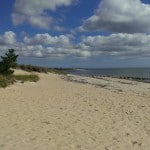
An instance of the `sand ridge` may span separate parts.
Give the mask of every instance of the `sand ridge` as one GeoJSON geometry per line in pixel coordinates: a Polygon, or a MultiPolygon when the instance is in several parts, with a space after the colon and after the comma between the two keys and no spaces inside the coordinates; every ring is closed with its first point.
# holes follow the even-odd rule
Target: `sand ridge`
{"type": "Polygon", "coordinates": [[[127,93],[119,92],[115,92],[109,89],[105,89],[101,87],[92,86],[94,85],[71,82],[61,79],[65,77],[52,74],[44,74],[40,73],[40,81],[36,83],[32,83],[28,82],[23,84],[18,83],[5,89],[0,89],[0,149],[5,150],[73,150],[149,150],[150,144],[150,98],[146,97],[139,97],[136,93],[126,92],[127,93]]]}

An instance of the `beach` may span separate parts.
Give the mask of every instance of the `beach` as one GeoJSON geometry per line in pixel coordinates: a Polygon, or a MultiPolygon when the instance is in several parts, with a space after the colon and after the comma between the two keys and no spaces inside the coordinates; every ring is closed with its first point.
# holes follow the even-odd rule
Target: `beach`
{"type": "MultiPolygon", "coordinates": [[[[150,84],[122,79],[106,78],[97,79],[71,75],[66,76],[62,75],[58,75],[50,73],[46,74],[42,73],[37,73],[41,79],[35,83],[31,82],[17,83],[4,89],[0,87],[0,149],[5,150],[82,150],[149,150],[150,146],[150,84]]],[[[17,74],[25,73],[26,72],[16,70],[17,74]]]]}

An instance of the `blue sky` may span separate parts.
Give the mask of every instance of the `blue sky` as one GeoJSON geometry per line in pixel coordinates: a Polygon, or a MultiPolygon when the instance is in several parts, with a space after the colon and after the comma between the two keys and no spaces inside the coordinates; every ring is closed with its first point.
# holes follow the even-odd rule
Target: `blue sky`
{"type": "Polygon", "coordinates": [[[48,0],[2,0],[0,3],[0,55],[4,54],[9,48],[14,48],[19,55],[18,63],[21,63],[38,65],[52,67],[88,67],[92,68],[119,67],[150,67],[150,1],[148,0],[93,0],[48,0]]]}

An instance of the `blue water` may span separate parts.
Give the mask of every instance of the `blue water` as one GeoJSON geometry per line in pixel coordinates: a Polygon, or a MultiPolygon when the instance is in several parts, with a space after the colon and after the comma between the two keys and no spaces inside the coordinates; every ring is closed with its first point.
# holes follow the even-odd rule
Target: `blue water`
{"type": "Polygon", "coordinates": [[[150,80],[150,68],[112,68],[108,69],[109,68],[105,69],[74,69],[67,72],[73,74],[77,75],[90,76],[103,76],[118,77],[127,77],[140,78],[144,78],[148,80],[150,80]]]}

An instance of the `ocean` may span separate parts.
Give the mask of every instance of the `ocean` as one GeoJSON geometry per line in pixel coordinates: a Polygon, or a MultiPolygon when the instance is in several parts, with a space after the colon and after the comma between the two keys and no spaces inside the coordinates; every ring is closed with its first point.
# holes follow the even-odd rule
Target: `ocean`
{"type": "Polygon", "coordinates": [[[72,69],[65,72],[76,75],[89,76],[103,76],[114,77],[131,78],[135,78],[133,79],[137,78],[145,80],[150,81],[150,68],[108,68],[104,69],[72,69]]]}

